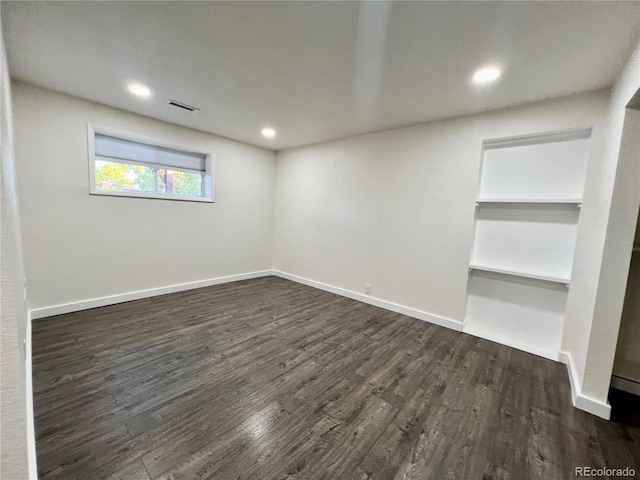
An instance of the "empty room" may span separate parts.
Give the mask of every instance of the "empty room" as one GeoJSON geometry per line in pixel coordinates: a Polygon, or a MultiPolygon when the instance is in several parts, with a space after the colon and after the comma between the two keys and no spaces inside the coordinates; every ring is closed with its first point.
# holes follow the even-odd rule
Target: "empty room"
{"type": "Polygon", "coordinates": [[[1,1],[1,100],[0,479],[5,480],[445,480],[542,480],[640,477],[640,1],[599,2],[209,1],[1,1]]]}

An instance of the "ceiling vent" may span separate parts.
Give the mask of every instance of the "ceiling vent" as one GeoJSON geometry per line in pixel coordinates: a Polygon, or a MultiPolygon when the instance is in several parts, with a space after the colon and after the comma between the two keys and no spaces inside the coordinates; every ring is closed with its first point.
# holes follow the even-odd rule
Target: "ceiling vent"
{"type": "Polygon", "coordinates": [[[196,112],[200,110],[200,109],[177,101],[169,99],[169,105],[185,110],[191,112],[196,112]]]}

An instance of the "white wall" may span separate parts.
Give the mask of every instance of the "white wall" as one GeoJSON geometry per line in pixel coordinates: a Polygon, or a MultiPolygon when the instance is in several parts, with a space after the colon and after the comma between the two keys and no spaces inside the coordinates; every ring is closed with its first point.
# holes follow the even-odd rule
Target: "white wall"
{"type": "Polygon", "coordinates": [[[29,308],[36,309],[85,300],[231,275],[270,269],[272,261],[275,152],[155,120],[29,85],[16,83],[14,88],[16,151],[24,244],[29,308]],[[216,204],[89,195],[87,143],[87,123],[210,150],[215,154],[216,204]]]}
{"type": "Polygon", "coordinates": [[[364,283],[372,283],[372,296],[460,322],[465,316],[467,273],[473,234],[474,203],[477,190],[482,141],[487,139],[593,126],[593,142],[601,142],[604,135],[608,92],[594,92],[495,112],[345,139],[279,152],[277,164],[275,239],[274,267],[278,270],[356,292],[362,292],[364,283]]]}
{"type": "Polygon", "coordinates": [[[583,205],[584,222],[580,225],[574,274],[581,282],[573,286],[569,298],[564,349],[571,353],[580,385],[581,395],[600,403],[606,403],[613,365],[637,214],[640,201],[640,170],[638,145],[637,140],[640,135],[640,118],[635,111],[628,117],[625,107],[640,87],[640,43],[632,53],[628,62],[613,90],[608,112],[608,127],[607,134],[598,154],[599,162],[592,165],[587,175],[588,198],[583,205]],[[629,129],[629,134],[636,141],[621,145],[624,128],[629,129]]]}
{"type": "Polygon", "coordinates": [[[28,450],[26,390],[26,367],[27,315],[24,299],[24,271],[23,267],[16,183],[15,160],[13,148],[10,83],[3,40],[0,30],[0,144],[1,148],[0,185],[1,220],[0,227],[0,353],[0,477],[8,479],[19,480],[29,478],[28,465],[28,450]]]}

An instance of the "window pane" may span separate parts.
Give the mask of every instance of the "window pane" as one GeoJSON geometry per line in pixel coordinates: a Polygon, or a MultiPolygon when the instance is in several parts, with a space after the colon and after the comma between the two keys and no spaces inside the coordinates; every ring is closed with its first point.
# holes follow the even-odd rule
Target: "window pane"
{"type": "Polygon", "coordinates": [[[153,178],[151,168],[143,166],[107,161],[95,161],[95,175],[96,187],[98,190],[109,191],[132,192],[153,192],[153,178]]]}
{"type": "Polygon", "coordinates": [[[202,174],[193,172],[188,172],[165,169],[157,169],[158,183],[158,191],[164,193],[176,195],[192,196],[197,197],[202,196],[202,174]]]}

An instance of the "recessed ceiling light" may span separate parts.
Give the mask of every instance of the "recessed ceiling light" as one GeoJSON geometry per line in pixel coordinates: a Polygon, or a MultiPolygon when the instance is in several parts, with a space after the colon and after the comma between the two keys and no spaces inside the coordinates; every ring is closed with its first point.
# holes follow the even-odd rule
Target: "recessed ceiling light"
{"type": "Polygon", "coordinates": [[[271,139],[275,137],[276,136],[276,132],[273,128],[265,127],[267,128],[263,128],[261,132],[264,137],[271,139]]]}
{"type": "Polygon", "coordinates": [[[138,83],[130,83],[127,87],[128,91],[133,94],[140,97],[148,97],[152,94],[151,93],[150,89],[145,85],[138,83]]]}
{"type": "Polygon", "coordinates": [[[500,77],[502,72],[500,68],[496,66],[487,66],[479,69],[474,73],[473,78],[473,83],[481,85],[490,83],[495,81],[500,77]]]}

